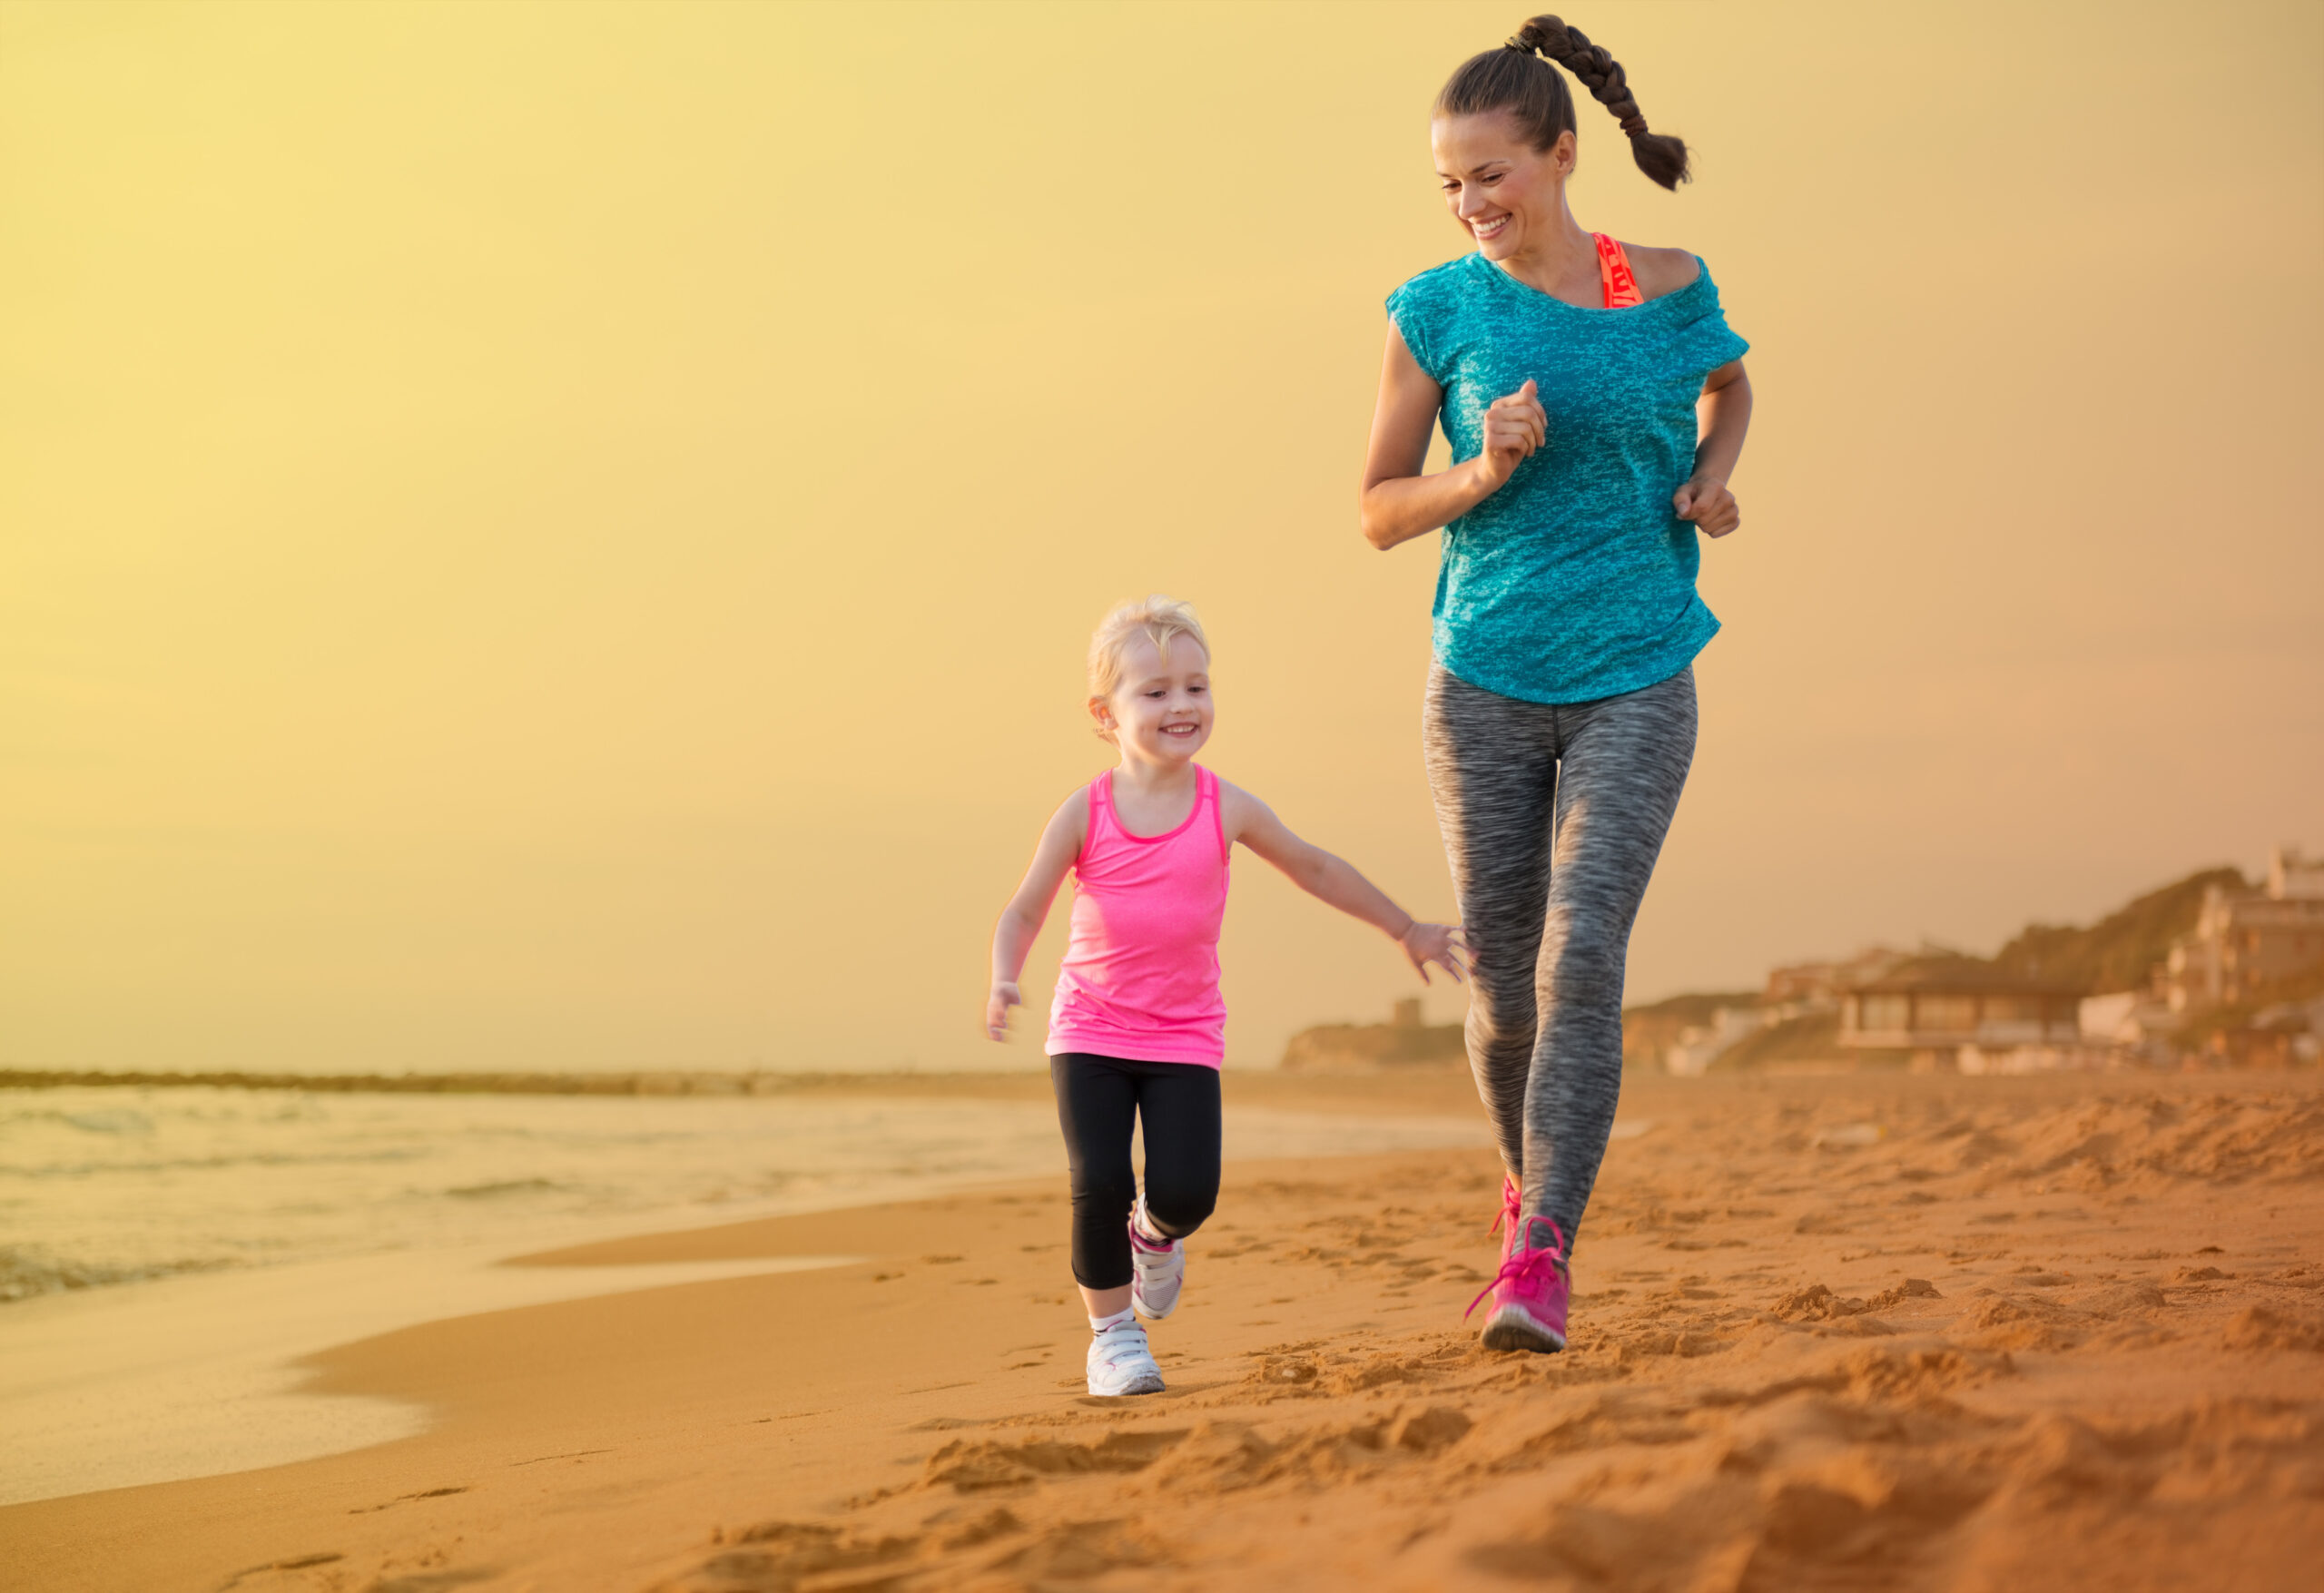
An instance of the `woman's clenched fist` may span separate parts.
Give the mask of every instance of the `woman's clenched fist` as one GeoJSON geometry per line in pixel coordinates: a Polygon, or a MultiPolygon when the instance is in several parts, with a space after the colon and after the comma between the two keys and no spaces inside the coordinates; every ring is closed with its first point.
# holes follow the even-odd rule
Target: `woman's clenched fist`
{"type": "Polygon", "coordinates": [[[1483,423],[1483,446],[1479,463],[1492,489],[1506,482],[1519,464],[1542,446],[1546,436],[1546,411],[1537,398],[1536,382],[1529,379],[1518,391],[1494,400],[1485,412],[1483,423]]]}
{"type": "Polygon", "coordinates": [[[1673,506],[1679,519],[1693,522],[1704,534],[1717,538],[1735,530],[1740,523],[1739,506],[1724,482],[1714,477],[1700,477],[1690,479],[1673,495],[1673,506]]]}

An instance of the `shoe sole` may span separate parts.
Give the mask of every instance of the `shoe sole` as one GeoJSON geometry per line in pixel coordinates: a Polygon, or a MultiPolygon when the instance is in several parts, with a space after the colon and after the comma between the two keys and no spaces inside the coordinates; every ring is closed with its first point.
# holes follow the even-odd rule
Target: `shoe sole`
{"type": "Polygon", "coordinates": [[[1564,1336],[1535,1319],[1521,1306],[1509,1305],[1496,1312],[1488,1321],[1482,1332],[1482,1342],[1486,1349],[1503,1352],[1561,1352],[1566,1347],[1564,1336]]]}
{"type": "Polygon", "coordinates": [[[1135,1380],[1128,1385],[1110,1394],[1101,1393],[1093,1387],[1089,1391],[1093,1397],[1122,1397],[1165,1392],[1165,1384],[1158,1375],[1147,1375],[1135,1380]]]}

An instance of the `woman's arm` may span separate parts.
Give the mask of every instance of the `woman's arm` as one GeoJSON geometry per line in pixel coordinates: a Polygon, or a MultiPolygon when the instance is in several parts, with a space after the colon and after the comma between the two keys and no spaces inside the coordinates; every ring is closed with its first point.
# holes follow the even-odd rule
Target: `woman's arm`
{"type": "Polygon", "coordinates": [[[1066,800],[1046,826],[1030,865],[1015,895],[1002,910],[993,933],[990,982],[985,1024],[991,1039],[1005,1039],[1009,1008],[1022,1002],[1018,982],[1025,960],[1046,919],[1059,884],[1079,853],[1087,831],[1088,797],[1086,788],[1066,800]]]}
{"type": "Polygon", "coordinates": [[[1714,537],[1724,536],[1740,526],[1739,507],[1726,484],[1740,457],[1752,409],[1752,390],[1741,359],[1718,368],[1707,378],[1698,404],[1699,441],[1692,475],[1672,497],[1678,517],[1696,523],[1700,530],[1714,537]]]}
{"type": "Polygon", "coordinates": [[[1547,418],[1530,379],[1518,392],[1495,400],[1485,415],[1485,450],[1476,457],[1430,477],[1421,474],[1443,398],[1441,387],[1419,367],[1393,322],[1390,328],[1359,500],[1359,526],[1364,538],[1383,551],[1455,520],[1502,487],[1520,462],[1541,446],[1547,418]]]}
{"type": "Polygon", "coordinates": [[[1229,841],[1242,842],[1320,900],[1377,928],[1395,940],[1425,982],[1429,982],[1428,964],[1434,961],[1458,982],[1464,982],[1465,971],[1462,959],[1466,949],[1461,927],[1417,921],[1346,861],[1296,837],[1262,801],[1222,781],[1222,823],[1229,841]]]}

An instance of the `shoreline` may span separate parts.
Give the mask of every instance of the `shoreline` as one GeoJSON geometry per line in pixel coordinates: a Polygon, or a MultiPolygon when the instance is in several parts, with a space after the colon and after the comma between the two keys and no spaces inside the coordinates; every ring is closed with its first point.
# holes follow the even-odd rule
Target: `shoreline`
{"type": "MultiPolygon", "coordinates": [[[[1045,1067],[998,1067],[937,1071],[617,1070],[603,1072],[490,1072],[322,1074],[217,1070],[171,1072],[0,1068],[0,1091],[69,1089],[194,1089],[392,1095],[661,1097],[903,1096],[950,1096],[972,1098],[1049,1099],[1051,1083],[1045,1067]]],[[[1358,1098],[1416,1096],[1442,1100],[1448,1081],[1467,1088],[1470,1077],[1465,1060],[1381,1065],[1344,1070],[1228,1063],[1223,1076],[1248,1087],[1283,1094],[1319,1092],[1358,1098]]],[[[2319,1071],[2309,1065],[2288,1066],[2145,1067],[2039,1069],[1990,1077],[2078,1078],[2098,1077],[2126,1082],[2267,1080],[2319,1071]]],[[[1905,1065],[1831,1058],[1787,1060],[1715,1075],[1731,1083],[1806,1077],[1870,1080],[1905,1076],[1905,1065]]],[[[1623,1085],[1678,1079],[1656,1067],[1628,1067],[1623,1085]]],[[[1918,1077],[1983,1077],[1949,1072],[1918,1077]]],[[[1461,1100],[1473,1104],[1473,1093],[1455,1091],[1461,1100]]]]}
{"type": "MultiPolygon", "coordinates": [[[[501,1231],[454,1243],[382,1244],[381,1248],[182,1272],[43,1293],[0,1305],[0,1417],[13,1435],[0,1460],[0,1506],[37,1502],[96,1490],[177,1481],[303,1461],[417,1434],[429,1423],[413,1402],[309,1393],[292,1367],[307,1356],[401,1329],[503,1310],[699,1281],[853,1263],[853,1255],[691,1255],[671,1237],[828,1212],[864,1211],[1020,1185],[1056,1160],[1053,1124],[1030,1103],[985,1102],[976,1108],[980,1124],[997,1109],[1024,1116],[1015,1155],[986,1154],[987,1170],[949,1175],[932,1169],[862,1181],[865,1186],[715,1206],[688,1204],[596,1214],[506,1214],[501,1231]],[[565,1254],[643,1247],[636,1256],[566,1263],[565,1254]]],[[[1227,1156],[1242,1162],[1321,1144],[1323,1155],[1463,1143],[1476,1135],[1466,1117],[1327,1111],[1334,1101],[1306,1099],[1306,1112],[1238,1101],[1227,1122],[1227,1156]]],[[[896,1094],[861,1097],[880,1111],[896,1094]]],[[[942,1080],[914,1096],[947,1095],[942,1080]]]]}
{"type": "Polygon", "coordinates": [[[430,1322],[326,1350],[307,1360],[315,1394],[410,1401],[436,1413],[425,1433],[311,1461],[0,1508],[0,1549],[34,1587],[327,1592],[376,1586],[725,1590],[794,1586],[850,1568],[896,1588],[1019,1588],[1096,1577],[1107,1587],[1429,1588],[1549,1575],[1579,1588],[1689,1582],[1728,1564],[1749,1583],[1834,1575],[1848,1553],[1897,1588],[2104,1579],[2124,1588],[2195,1586],[2230,1568],[2245,1588],[2299,1587],[2324,1534],[2299,1481],[2324,1459],[2324,1097],[2310,1078],[1772,1082],[1634,1087],[1604,1172],[1578,1259],[1574,1345],[1560,1357],[1485,1356],[1458,1316],[1490,1265],[1494,1157],[1482,1148],[1237,1164],[1193,1254],[1187,1307],[1154,1332],[1171,1391],[1145,1401],[1090,1401],[1079,1391],[1080,1324],[1063,1268],[1063,1181],[1047,1177],[907,1203],[698,1226],[512,1258],[526,1269],[862,1254],[848,1266],[706,1281],[430,1322]]]}

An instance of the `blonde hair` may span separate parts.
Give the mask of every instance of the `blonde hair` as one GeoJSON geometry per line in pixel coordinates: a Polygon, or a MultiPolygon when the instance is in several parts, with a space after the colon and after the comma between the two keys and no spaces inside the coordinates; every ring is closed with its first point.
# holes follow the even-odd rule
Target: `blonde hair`
{"type": "MultiPolygon", "coordinates": [[[[1150,639],[1166,660],[1173,639],[1180,635],[1189,636],[1203,650],[1206,662],[1212,653],[1201,623],[1189,605],[1159,594],[1119,604],[1105,616],[1092,636],[1088,663],[1089,693],[1093,703],[1110,699],[1121,684],[1124,656],[1130,640],[1141,634],[1150,639]]],[[[1101,739],[1110,739],[1103,729],[1098,732],[1101,739]]]]}

